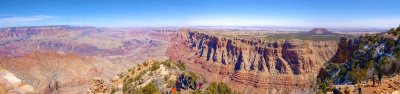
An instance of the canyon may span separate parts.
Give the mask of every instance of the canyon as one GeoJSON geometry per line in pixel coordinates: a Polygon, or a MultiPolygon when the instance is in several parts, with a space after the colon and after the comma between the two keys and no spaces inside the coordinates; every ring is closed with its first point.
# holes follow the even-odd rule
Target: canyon
{"type": "MultiPolygon", "coordinates": [[[[292,38],[294,39],[278,39],[270,40],[258,36],[264,36],[262,32],[248,32],[241,34],[238,32],[211,32],[198,30],[182,29],[173,40],[175,40],[168,50],[167,50],[171,60],[178,62],[186,62],[188,69],[201,75],[211,81],[225,82],[235,90],[245,93],[265,92],[274,93],[312,93],[312,90],[316,83],[316,78],[320,68],[334,56],[338,48],[338,40],[311,40],[292,38]]],[[[315,31],[309,31],[312,33],[315,31]]],[[[339,36],[334,37],[339,38],[339,36]]]]}
{"type": "Polygon", "coordinates": [[[110,79],[118,73],[125,71],[129,68],[141,63],[148,59],[161,60],[167,59],[166,50],[165,46],[169,44],[169,38],[171,30],[154,28],[108,28],[60,25],[62,26],[43,26],[21,27],[9,27],[0,29],[0,89],[5,92],[30,93],[66,93],[71,94],[82,93],[86,93],[90,87],[92,79],[97,77],[104,79],[110,79]],[[21,89],[21,86],[26,87],[30,87],[27,89],[21,89]]]}
{"type": "MultiPolygon", "coordinates": [[[[348,59],[352,35],[335,33],[323,28],[316,28],[306,32],[296,32],[252,31],[245,31],[225,29],[193,28],[179,27],[125,28],[108,28],[84,26],[74,26],[63,25],[59,26],[8,27],[0,29],[0,88],[0,92],[35,93],[78,93],[111,92],[113,88],[120,93],[124,93],[121,86],[127,78],[135,77],[132,75],[115,80],[120,75],[135,68],[147,60],[163,61],[168,59],[175,64],[184,63],[187,70],[196,74],[207,82],[221,82],[225,83],[236,92],[250,94],[259,92],[274,93],[314,93],[317,82],[317,77],[320,70],[328,62],[342,62],[348,59]],[[92,82],[96,82],[98,86],[93,86],[92,82]]],[[[169,89],[159,85],[155,86],[162,87],[164,91],[169,89]]],[[[175,75],[183,72],[179,70],[175,75]]]]}

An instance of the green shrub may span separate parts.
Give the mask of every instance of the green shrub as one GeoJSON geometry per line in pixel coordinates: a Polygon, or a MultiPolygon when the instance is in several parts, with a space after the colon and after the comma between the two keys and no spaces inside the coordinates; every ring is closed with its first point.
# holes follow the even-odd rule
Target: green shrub
{"type": "Polygon", "coordinates": [[[400,58],[400,47],[397,47],[394,52],[394,56],[397,58],[400,58]]]}
{"type": "Polygon", "coordinates": [[[143,63],[144,66],[148,66],[148,63],[146,62],[143,63]]]}
{"type": "Polygon", "coordinates": [[[328,84],[325,82],[320,82],[318,85],[320,90],[325,94],[329,89],[328,84]]]}
{"type": "Polygon", "coordinates": [[[139,73],[134,79],[134,81],[136,81],[140,79],[147,71],[143,71],[139,73]]]}
{"type": "Polygon", "coordinates": [[[190,93],[192,94],[204,94],[203,91],[199,90],[195,90],[190,93]]]}
{"type": "Polygon", "coordinates": [[[372,48],[370,52],[369,53],[369,58],[372,59],[374,54],[375,54],[376,48],[372,48]]]}
{"type": "Polygon", "coordinates": [[[328,70],[327,72],[328,67],[326,68],[321,68],[317,77],[318,79],[322,81],[326,81],[329,77],[331,77],[328,72],[328,70]]]}
{"type": "Polygon", "coordinates": [[[389,31],[389,33],[394,34],[392,35],[397,35],[398,34],[397,30],[396,30],[393,28],[392,27],[389,31]]]}
{"type": "Polygon", "coordinates": [[[218,90],[218,84],[215,82],[213,82],[207,87],[206,92],[209,94],[217,94],[218,92],[217,88],[218,90]]]}
{"type": "Polygon", "coordinates": [[[129,78],[126,82],[127,83],[131,83],[135,80],[133,78],[129,78]]]}
{"type": "Polygon", "coordinates": [[[395,46],[395,41],[391,39],[388,39],[386,43],[387,47],[387,48],[391,48],[391,47],[395,46]]]}
{"type": "Polygon", "coordinates": [[[144,86],[141,90],[141,93],[144,94],[161,94],[161,91],[152,83],[147,84],[145,87],[144,86]]]}
{"type": "Polygon", "coordinates": [[[369,60],[367,63],[368,70],[369,68],[373,68],[374,64],[374,60],[369,60]]]}
{"type": "Polygon", "coordinates": [[[160,63],[153,63],[152,67],[149,69],[152,71],[158,70],[160,67],[160,63]]]}
{"type": "Polygon", "coordinates": [[[345,75],[347,72],[347,70],[345,66],[343,65],[340,66],[340,71],[338,75],[338,76],[342,76],[341,77],[345,75]]]}
{"type": "Polygon", "coordinates": [[[198,78],[198,76],[194,73],[190,71],[187,72],[188,76],[192,77],[192,80],[197,80],[198,78]]]}
{"type": "Polygon", "coordinates": [[[388,61],[388,57],[387,56],[383,56],[382,61],[381,59],[380,64],[385,65],[389,63],[388,61]]]}
{"type": "Polygon", "coordinates": [[[170,60],[166,60],[161,63],[167,67],[167,68],[171,68],[172,67],[171,62],[170,60]]]}
{"type": "Polygon", "coordinates": [[[179,62],[178,61],[177,66],[180,70],[185,70],[186,68],[185,69],[185,64],[183,62],[179,62]]]}
{"type": "Polygon", "coordinates": [[[123,73],[121,73],[117,74],[118,77],[121,78],[125,76],[123,73]]]}
{"type": "Polygon", "coordinates": [[[400,24],[396,29],[396,31],[400,31],[400,24]]]}
{"type": "Polygon", "coordinates": [[[127,79],[129,80],[124,81],[123,88],[123,92],[129,92],[129,91],[133,86],[131,83],[135,80],[132,78],[127,79]]]}
{"type": "Polygon", "coordinates": [[[353,83],[358,83],[360,81],[364,80],[366,78],[367,74],[367,70],[356,68],[353,69],[353,70],[349,72],[349,74],[350,78],[353,83]]]}
{"type": "Polygon", "coordinates": [[[218,83],[214,82],[212,83],[211,83],[209,87],[208,86],[206,90],[207,94],[233,94],[233,92],[226,84],[221,82],[217,84],[218,83]]]}
{"type": "Polygon", "coordinates": [[[137,66],[137,70],[141,70],[142,65],[138,64],[137,66]]]}

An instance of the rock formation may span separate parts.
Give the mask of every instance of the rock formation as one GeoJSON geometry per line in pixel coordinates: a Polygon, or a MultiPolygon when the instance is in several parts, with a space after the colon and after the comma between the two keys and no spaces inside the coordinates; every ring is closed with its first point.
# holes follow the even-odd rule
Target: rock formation
{"type": "Polygon", "coordinates": [[[345,38],[342,38],[339,40],[338,49],[336,53],[333,58],[332,58],[330,62],[335,63],[344,63],[352,56],[350,56],[353,52],[354,47],[353,49],[354,43],[353,45],[353,40],[345,38]]]}
{"type": "Polygon", "coordinates": [[[18,88],[11,82],[3,81],[4,78],[0,69],[0,88],[6,88],[5,93],[12,91],[22,93],[29,91],[35,93],[65,93],[69,94],[84,93],[90,86],[90,82],[92,78],[111,79],[116,74],[126,70],[131,67],[148,59],[160,60],[164,60],[168,58],[165,53],[169,42],[169,37],[172,31],[153,31],[153,28],[145,29],[124,29],[106,28],[90,27],[68,26],[34,26],[30,27],[10,27],[0,28],[0,67],[7,71],[4,75],[14,75],[13,78],[18,79],[18,88]],[[13,91],[16,90],[25,90],[20,88],[28,88],[24,91],[13,91]],[[6,87],[2,87],[4,83],[6,87]]]}
{"type": "MultiPolygon", "coordinates": [[[[92,80],[94,81],[94,82],[91,87],[88,91],[88,94],[108,94],[112,93],[123,94],[147,94],[142,92],[142,90],[145,86],[149,84],[153,84],[156,86],[158,93],[155,94],[161,94],[161,92],[169,92],[174,85],[175,82],[177,82],[178,78],[181,74],[187,76],[195,77],[197,76],[193,74],[189,74],[184,70],[182,70],[177,66],[173,63],[169,61],[157,61],[149,60],[141,64],[128,70],[129,71],[122,72],[118,74],[112,79],[111,78],[110,83],[106,83],[101,79],[97,78],[92,80]]],[[[185,94],[189,93],[190,92],[186,92],[185,94]]],[[[201,82],[200,78],[198,78],[201,82]]]]}
{"type": "Polygon", "coordinates": [[[201,32],[183,29],[181,33],[177,34],[174,43],[170,45],[168,52],[172,60],[178,61],[189,62],[187,65],[189,69],[209,78],[209,80],[214,80],[227,82],[228,84],[245,93],[252,93],[265,90],[270,91],[283,92],[296,92],[296,90],[310,89],[314,84],[315,79],[321,66],[328,62],[332,56],[336,53],[337,47],[337,40],[325,41],[303,40],[295,39],[285,40],[267,41],[260,38],[250,39],[243,39],[239,37],[223,37],[231,35],[224,35],[210,34],[207,32],[201,32]]]}

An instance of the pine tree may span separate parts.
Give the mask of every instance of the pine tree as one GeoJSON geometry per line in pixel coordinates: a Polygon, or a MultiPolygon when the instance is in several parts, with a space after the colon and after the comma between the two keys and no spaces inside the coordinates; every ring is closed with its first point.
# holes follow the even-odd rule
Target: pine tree
{"type": "Polygon", "coordinates": [[[400,31],[400,24],[399,27],[397,27],[396,31],[400,31]]]}

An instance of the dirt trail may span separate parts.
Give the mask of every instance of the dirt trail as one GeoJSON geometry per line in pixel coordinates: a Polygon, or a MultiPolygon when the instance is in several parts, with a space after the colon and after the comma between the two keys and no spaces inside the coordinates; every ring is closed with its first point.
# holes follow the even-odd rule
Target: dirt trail
{"type": "MultiPolygon", "coordinates": [[[[373,85],[373,83],[372,79],[367,81],[363,82],[362,87],[362,93],[365,94],[400,94],[400,75],[397,75],[393,77],[384,77],[382,80],[382,85],[380,85],[378,84],[378,80],[376,77],[375,85],[373,85]]],[[[357,87],[358,89],[357,85],[336,85],[335,87],[341,88],[340,89],[343,93],[345,89],[348,87],[352,94],[358,94],[357,87]]]]}

